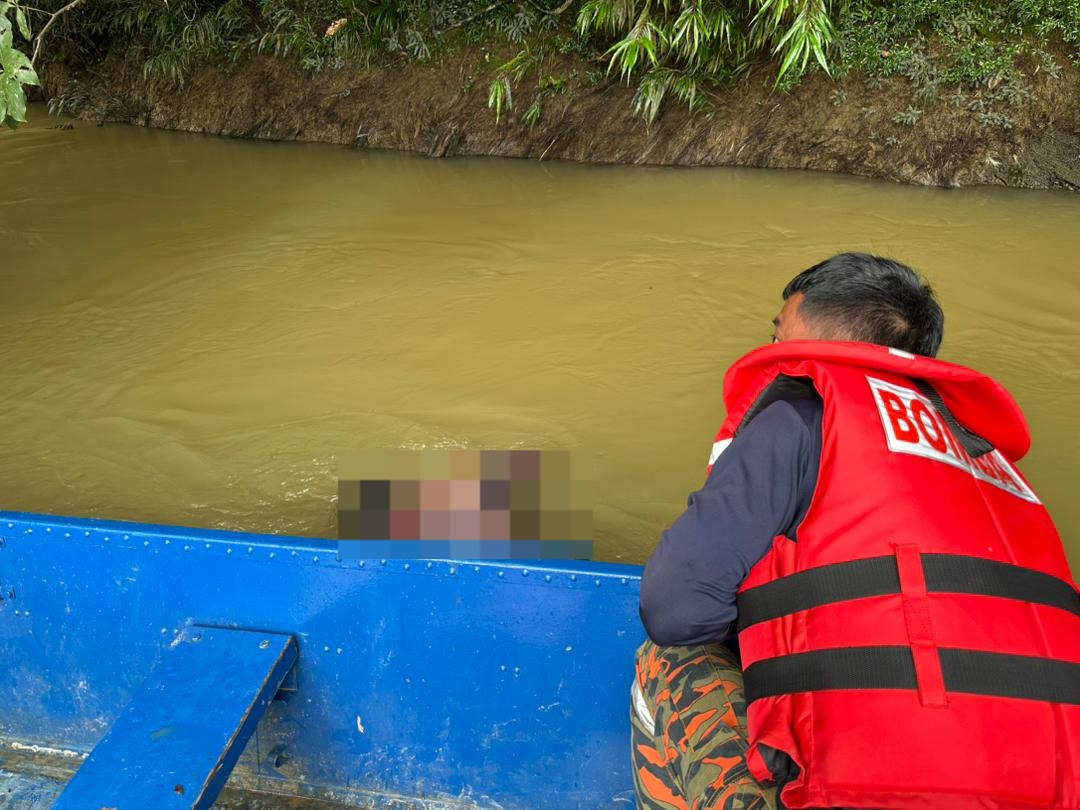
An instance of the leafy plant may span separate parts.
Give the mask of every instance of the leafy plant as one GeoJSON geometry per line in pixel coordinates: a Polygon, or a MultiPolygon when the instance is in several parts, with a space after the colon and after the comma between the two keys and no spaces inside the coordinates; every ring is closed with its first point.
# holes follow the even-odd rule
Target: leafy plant
{"type": "Polygon", "coordinates": [[[1080,2],[1076,0],[1001,0],[991,3],[969,3],[962,0],[892,0],[886,3],[869,0],[853,0],[847,14],[837,17],[836,59],[844,69],[880,76],[906,75],[919,89],[937,74],[943,83],[973,88],[997,76],[1007,79],[1023,71],[1025,62],[1034,62],[1050,73],[1055,61],[1039,44],[1060,38],[1074,62],[1080,63],[1080,2]]]}
{"type": "Polygon", "coordinates": [[[1034,95],[1030,88],[1021,82],[1016,82],[1008,82],[1002,85],[998,92],[999,97],[1005,101],[1011,106],[1020,106],[1033,101],[1034,95]]]}
{"type": "Polygon", "coordinates": [[[535,15],[525,8],[521,8],[504,22],[500,22],[498,27],[512,43],[521,43],[532,30],[536,20],[535,15]]]}
{"type": "MultiPolygon", "coordinates": [[[[239,61],[256,52],[290,60],[312,72],[341,69],[347,62],[366,64],[376,57],[397,53],[418,61],[428,60],[439,46],[442,33],[468,24],[482,32],[505,28],[512,14],[503,4],[492,7],[480,0],[329,0],[109,0],[87,0],[73,17],[57,27],[59,34],[91,61],[112,57],[141,60],[144,78],[180,86],[196,66],[239,61]]],[[[49,8],[66,0],[34,0],[49,8]]]]}
{"type": "Polygon", "coordinates": [[[1055,80],[1060,79],[1062,69],[1052,55],[1044,51],[1040,51],[1038,54],[1040,64],[1035,70],[1043,70],[1051,78],[1055,80]]]}
{"type": "Polygon", "coordinates": [[[29,57],[14,45],[15,29],[26,43],[31,43],[31,31],[26,10],[14,2],[0,0],[0,123],[14,130],[26,121],[26,102],[25,87],[40,84],[29,57]]]}
{"type": "Polygon", "coordinates": [[[681,102],[686,104],[691,111],[702,111],[708,108],[708,103],[699,84],[698,78],[690,72],[663,68],[652,71],[644,77],[640,83],[634,100],[635,110],[649,122],[654,121],[658,115],[661,104],[669,91],[681,102]]]}
{"type": "Polygon", "coordinates": [[[896,123],[902,124],[908,126],[913,126],[922,118],[923,111],[915,108],[909,105],[906,109],[896,114],[892,120],[896,123]]]}
{"type": "Polygon", "coordinates": [[[776,83],[780,87],[785,80],[801,76],[813,64],[830,73],[828,51],[837,31],[832,16],[846,10],[848,0],[658,0],[585,0],[578,13],[578,28],[582,36],[612,41],[606,52],[610,72],[616,72],[625,80],[640,76],[634,107],[648,120],[656,119],[666,94],[671,92],[693,108],[699,107],[703,85],[723,81],[746,72],[752,59],[765,52],[778,60],[776,83]]]}
{"type": "Polygon", "coordinates": [[[539,99],[535,99],[532,104],[522,115],[522,121],[530,127],[536,124],[540,119],[542,112],[542,108],[539,99]]]}
{"type": "Polygon", "coordinates": [[[489,87],[488,107],[495,110],[497,124],[500,120],[503,110],[512,109],[512,98],[511,85],[521,81],[526,74],[538,66],[541,60],[541,54],[527,46],[522,51],[496,69],[496,74],[489,87]]]}
{"type": "Polygon", "coordinates": [[[537,91],[531,105],[521,116],[521,121],[531,127],[541,119],[543,101],[546,97],[565,93],[568,89],[568,82],[564,77],[556,75],[545,75],[541,70],[545,56],[543,52],[527,46],[513,58],[497,68],[496,75],[489,88],[489,107],[495,110],[497,124],[501,117],[503,110],[512,108],[511,88],[514,83],[520,83],[528,73],[534,72],[538,74],[536,87],[537,91]]]}
{"type": "Polygon", "coordinates": [[[1011,129],[1013,125],[1013,120],[1007,115],[994,111],[985,111],[975,113],[975,118],[979,125],[986,128],[995,128],[1005,130],[1011,129]]]}
{"type": "Polygon", "coordinates": [[[77,115],[88,106],[91,100],[90,94],[85,85],[75,80],[71,80],[61,92],[49,99],[48,106],[49,115],[58,116],[65,114],[77,115]]]}
{"type": "Polygon", "coordinates": [[[496,118],[496,124],[500,121],[502,113],[504,109],[512,109],[512,94],[509,76],[505,74],[496,75],[489,88],[488,108],[494,109],[496,118]]]}
{"type": "Polygon", "coordinates": [[[939,96],[940,89],[942,82],[938,78],[928,81],[916,89],[915,94],[916,100],[925,104],[929,104],[937,100],[939,96]]]}

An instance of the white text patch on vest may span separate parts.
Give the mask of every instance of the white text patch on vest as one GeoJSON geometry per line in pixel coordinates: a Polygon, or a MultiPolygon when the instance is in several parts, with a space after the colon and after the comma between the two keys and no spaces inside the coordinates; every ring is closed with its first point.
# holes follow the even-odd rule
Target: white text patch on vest
{"type": "Polygon", "coordinates": [[[876,402],[889,449],[894,452],[916,455],[942,462],[967,471],[977,479],[993,485],[1027,501],[1039,504],[1039,499],[997,449],[973,459],[958,441],[931,402],[916,390],[896,385],[868,376],[868,381],[876,402]]]}

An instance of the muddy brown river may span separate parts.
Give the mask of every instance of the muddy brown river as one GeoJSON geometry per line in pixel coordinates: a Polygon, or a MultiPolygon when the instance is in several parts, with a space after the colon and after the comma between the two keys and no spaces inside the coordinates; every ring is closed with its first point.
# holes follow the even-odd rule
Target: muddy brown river
{"type": "Polygon", "coordinates": [[[108,125],[59,130],[38,106],[28,128],[0,134],[0,503],[6,509],[304,535],[335,536],[336,459],[354,449],[399,447],[584,448],[593,453],[597,558],[640,563],[702,479],[713,435],[722,418],[721,381],[729,362],[768,339],[782,286],[794,273],[837,251],[866,250],[907,261],[932,279],[947,313],[943,358],[974,366],[1004,381],[1025,409],[1035,438],[1021,467],[1058,521],[1075,572],[1080,571],[1080,195],[1000,189],[943,191],[811,173],[724,169],[687,170],[569,165],[494,159],[440,160],[312,145],[257,143],[108,125]]]}

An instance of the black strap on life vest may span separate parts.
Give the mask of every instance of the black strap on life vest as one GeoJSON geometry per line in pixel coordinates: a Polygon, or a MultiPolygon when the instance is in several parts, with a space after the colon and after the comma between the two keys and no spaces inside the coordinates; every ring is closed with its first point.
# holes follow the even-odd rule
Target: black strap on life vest
{"type": "MultiPolygon", "coordinates": [[[[826,649],[777,657],[756,662],[745,669],[746,698],[748,703],[764,698],[800,692],[842,689],[889,689],[914,690],[919,687],[911,649],[907,645],[826,649]]],[[[938,648],[946,691],[1080,705],[1080,664],[1054,659],[949,648],[938,648]]]]}
{"type": "Polygon", "coordinates": [[[815,388],[812,380],[807,377],[796,377],[788,375],[780,374],[767,386],[748,409],[734,432],[736,436],[759,414],[770,405],[778,401],[808,400],[821,399],[815,388]]]}
{"type": "MultiPolygon", "coordinates": [[[[888,555],[820,566],[790,575],[740,593],[737,602],[739,632],[758,623],[801,611],[847,600],[901,594],[896,556],[888,555]]],[[[1011,599],[1063,609],[1080,617],[1080,598],[1071,583],[1042,572],[1006,563],[969,556],[941,554],[921,554],[928,593],[972,594],[1011,599]]]]}
{"type": "Polygon", "coordinates": [[[922,380],[914,380],[917,386],[930,402],[938,413],[945,421],[955,437],[961,444],[972,458],[977,458],[994,450],[994,446],[985,439],[969,430],[957,420],[942,398],[929,382],[922,380]]]}

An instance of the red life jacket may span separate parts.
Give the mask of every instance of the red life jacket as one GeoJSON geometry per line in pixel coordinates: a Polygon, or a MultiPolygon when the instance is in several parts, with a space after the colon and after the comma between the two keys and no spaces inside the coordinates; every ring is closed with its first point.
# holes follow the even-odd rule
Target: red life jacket
{"type": "Polygon", "coordinates": [[[780,781],[786,807],[935,808],[1080,808],[1080,602],[1058,534],[1046,510],[1013,465],[1030,447],[1028,426],[1016,403],[1000,384],[968,368],[867,344],[792,340],[759,349],[739,360],[727,373],[723,390],[728,416],[717,438],[714,455],[769,402],[814,390],[824,403],[822,455],[817,490],[795,540],[779,535],[739,589],[739,636],[747,693],[751,770],[761,781],[780,781]]]}

